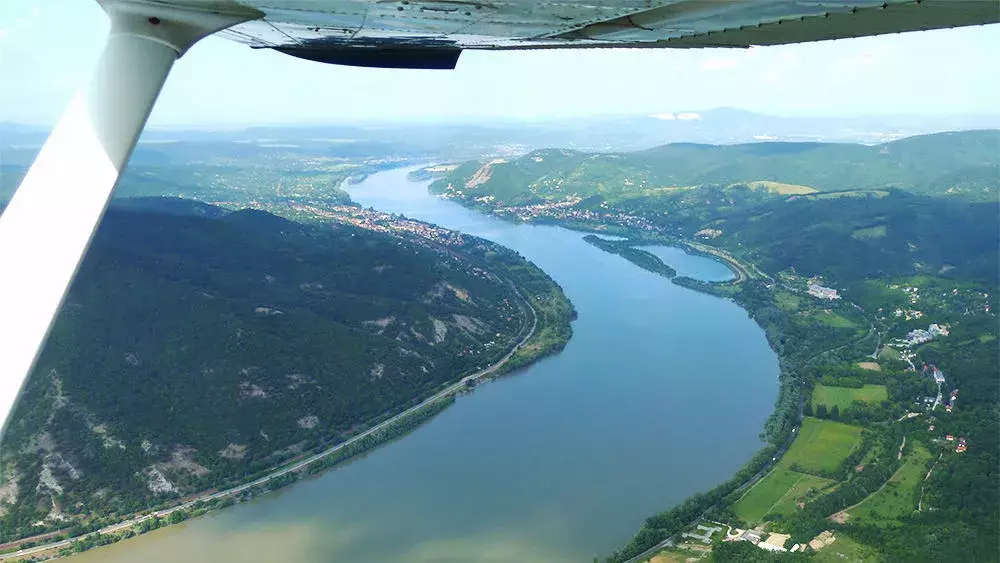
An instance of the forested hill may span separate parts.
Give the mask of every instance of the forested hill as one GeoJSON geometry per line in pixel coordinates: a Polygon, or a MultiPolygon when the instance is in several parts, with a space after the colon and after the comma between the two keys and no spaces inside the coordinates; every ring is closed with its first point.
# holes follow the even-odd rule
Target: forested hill
{"type": "Polygon", "coordinates": [[[468,198],[493,196],[504,204],[513,205],[572,197],[626,197],[661,190],[712,184],[717,185],[739,184],[749,188],[794,193],[825,191],[901,189],[924,195],[943,196],[972,201],[996,201],[996,179],[1000,174],[1000,130],[984,130],[923,135],[874,146],[856,144],[768,142],[732,145],[671,144],[639,152],[594,154],[558,149],[538,150],[511,161],[471,162],[463,164],[448,177],[434,184],[435,191],[461,191],[468,198]]]}
{"type": "Polygon", "coordinates": [[[342,440],[344,435],[426,396],[446,383],[498,360],[531,325],[531,318],[506,278],[558,288],[546,275],[511,251],[482,240],[455,234],[447,244],[368,231],[342,224],[304,225],[256,210],[229,212],[210,205],[173,198],[123,201],[108,211],[9,426],[3,447],[0,516],[1,541],[49,527],[62,527],[98,516],[125,514],[164,500],[232,482],[308,449],[342,440]]]}

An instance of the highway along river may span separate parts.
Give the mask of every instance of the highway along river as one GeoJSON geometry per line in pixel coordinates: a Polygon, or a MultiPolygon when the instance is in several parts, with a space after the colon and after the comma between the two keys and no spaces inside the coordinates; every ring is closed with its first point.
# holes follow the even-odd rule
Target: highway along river
{"type": "MultiPolygon", "coordinates": [[[[580,233],[553,226],[513,225],[427,194],[426,183],[408,182],[405,169],[375,174],[349,191],[359,203],[487,238],[517,250],[559,282],[579,312],[572,339],[563,352],[510,377],[481,386],[415,432],[345,466],[252,501],[175,526],[73,557],[74,562],[262,561],[345,562],[579,562],[606,555],[625,544],[646,517],[725,480],[762,445],[757,436],[773,407],[778,385],[778,360],[768,346],[762,330],[734,303],[682,288],[584,242],[580,233]]],[[[663,247],[656,252],[682,275],[709,280],[727,279],[732,273],[717,261],[663,247]]]]}

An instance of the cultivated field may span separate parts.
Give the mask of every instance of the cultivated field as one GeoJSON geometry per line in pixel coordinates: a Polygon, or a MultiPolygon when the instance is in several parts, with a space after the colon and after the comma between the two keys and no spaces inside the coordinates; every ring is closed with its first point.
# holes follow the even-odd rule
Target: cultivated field
{"type": "Polygon", "coordinates": [[[893,520],[913,513],[917,507],[917,495],[927,470],[926,466],[932,455],[920,442],[913,442],[912,450],[907,453],[904,465],[894,474],[883,488],[867,498],[849,512],[852,521],[884,522],[893,520]]]}
{"type": "Polygon", "coordinates": [[[797,438],[779,463],[779,467],[789,468],[794,464],[806,471],[834,471],[860,440],[861,427],[809,417],[805,417],[797,438]]]}
{"type": "Polygon", "coordinates": [[[845,317],[835,312],[823,310],[825,311],[817,311],[811,314],[813,318],[826,325],[836,328],[854,328],[858,325],[845,317]]]}
{"type": "Polygon", "coordinates": [[[797,508],[796,503],[811,489],[821,489],[833,483],[831,480],[811,475],[800,473],[783,468],[776,468],[747,492],[733,507],[739,517],[750,522],[759,522],[765,515],[775,513],[787,516],[793,514],[797,508]]]}
{"type": "Polygon", "coordinates": [[[835,541],[812,556],[813,563],[861,563],[878,562],[880,558],[875,550],[871,548],[856,542],[850,538],[837,532],[835,541]]]}
{"type": "Polygon", "coordinates": [[[813,408],[821,404],[826,405],[828,409],[836,406],[842,411],[850,407],[853,401],[877,403],[887,399],[888,395],[886,387],[882,385],[865,384],[862,388],[836,387],[817,384],[813,392],[811,402],[813,408]]]}
{"type": "Polygon", "coordinates": [[[753,190],[763,189],[769,192],[784,195],[800,195],[816,193],[818,190],[809,186],[782,183],[771,181],[754,181],[747,184],[748,187],[753,190]]]}

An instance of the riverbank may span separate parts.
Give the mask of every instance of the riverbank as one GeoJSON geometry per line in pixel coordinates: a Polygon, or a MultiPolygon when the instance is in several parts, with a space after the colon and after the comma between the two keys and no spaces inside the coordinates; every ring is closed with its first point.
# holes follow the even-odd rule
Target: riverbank
{"type": "MultiPolygon", "coordinates": [[[[341,467],[282,491],[179,526],[173,526],[79,556],[80,563],[254,560],[321,561],[477,560],[487,552],[497,561],[575,562],[619,548],[645,516],[728,479],[758,448],[757,430],[770,412],[777,389],[778,362],[759,327],[734,303],[683,289],[584,242],[580,233],[553,226],[511,225],[427,194],[422,185],[405,181],[405,169],[371,176],[363,186],[349,188],[353,199],[364,207],[428,222],[493,242],[484,245],[513,260],[519,255],[548,274],[579,310],[571,341],[561,353],[533,363],[523,374],[480,386],[417,432],[341,467]],[[700,401],[679,401],[678,389],[691,396],[711,397],[712,409],[700,401]],[[676,456],[675,442],[687,444],[685,456],[676,456]]],[[[716,261],[663,248],[649,249],[686,275],[711,280],[732,279],[730,270],[716,261]]],[[[540,312],[545,300],[532,299],[540,312]]]]}
{"type": "Polygon", "coordinates": [[[532,264],[506,264],[504,277],[492,272],[484,272],[510,287],[525,320],[514,346],[501,358],[486,368],[453,381],[415,405],[376,421],[375,425],[338,444],[315,453],[305,454],[248,477],[244,483],[221,490],[211,489],[187,496],[179,502],[167,503],[111,522],[100,520],[83,529],[79,525],[55,542],[51,533],[8,543],[8,552],[0,554],[0,560],[40,560],[68,555],[119,541],[250,499],[289,485],[308,475],[313,475],[355,459],[414,430],[454,403],[456,396],[469,391],[486,379],[513,372],[562,349],[572,335],[570,324],[576,312],[557,284],[532,264]]]}
{"type": "MultiPolygon", "coordinates": [[[[790,314],[777,304],[777,294],[783,288],[755,265],[744,261],[728,252],[697,241],[650,235],[644,231],[622,228],[607,231],[577,222],[547,219],[542,223],[556,225],[587,233],[584,240],[606,252],[618,255],[644,269],[671,279],[675,285],[732,301],[741,307],[765,333],[770,348],[778,357],[780,366],[778,399],[761,433],[766,445],[758,451],[730,478],[703,493],[696,494],[673,508],[649,518],[629,544],[609,559],[615,561],[639,561],[643,554],[653,553],[692,522],[727,506],[732,499],[764,476],[788,448],[794,437],[792,432],[801,423],[803,398],[798,372],[808,363],[802,356],[803,350],[810,350],[833,343],[834,350],[849,345],[854,341],[844,344],[836,339],[820,340],[809,345],[797,345],[802,335],[793,325],[790,314]],[[722,281],[705,281],[686,276],[678,276],[672,269],[666,271],[657,264],[664,264],[658,257],[641,248],[645,245],[664,245],[680,246],[689,254],[707,257],[725,264],[733,273],[734,279],[722,281]],[[624,240],[606,240],[598,235],[614,234],[624,240]]],[[[512,220],[506,215],[493,215],[503,220],[512,220]]]]}

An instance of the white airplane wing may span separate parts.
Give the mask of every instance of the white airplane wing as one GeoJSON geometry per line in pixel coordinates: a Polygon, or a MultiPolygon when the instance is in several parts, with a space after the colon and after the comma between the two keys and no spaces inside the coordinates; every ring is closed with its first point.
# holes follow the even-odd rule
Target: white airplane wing
{"type": "Polygon", "coordinates": [[[295,56],[328,63],[401,68],[453,68],[462,49],[495,50],[590,48],[735,48],[805,42],[1000,22],[1000,4],[995,0],[662,0],[656,1],[614,0],[601,2],[512,0],[382,0],[245,0],[240,3],[264,13],[263,18],[238,25],[220,34],[256,48],[270,48],[295,56]]]}

